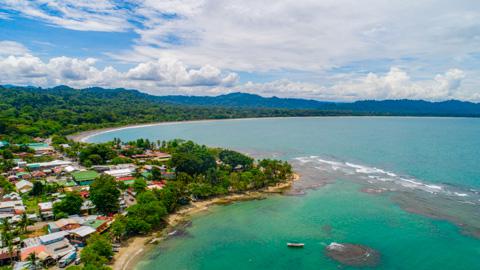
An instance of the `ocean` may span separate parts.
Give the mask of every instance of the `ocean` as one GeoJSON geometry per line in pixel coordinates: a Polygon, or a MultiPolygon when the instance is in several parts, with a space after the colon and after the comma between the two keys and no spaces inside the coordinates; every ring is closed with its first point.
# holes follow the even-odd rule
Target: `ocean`
{"type": "Polygon", "coordinates": [[[166,124],[118,130],[100,134],[89,138],[89,142],[101,142],[118,137],[125,141],[143,137],[151,140],[186,139],[211,146],[218,146],[239,150],[257,157],[271,157],[290,161],[301,177],[289,195],[274,195],[265,200],[236,203],[228,206],[217,206],[192,218],[192,225],[180,236],[161,243],[137,265],[137,269],[356,269],[341,264],[326,256],[324,248],[332,242],[360,244],[377,250],[381,255],[377,269],[480,269],[480,119],[468,118],[359,117],[320,117],[229,120],[166,124]],[[288,249],[286,242],[304,242],[304,249],[288,249]]]}

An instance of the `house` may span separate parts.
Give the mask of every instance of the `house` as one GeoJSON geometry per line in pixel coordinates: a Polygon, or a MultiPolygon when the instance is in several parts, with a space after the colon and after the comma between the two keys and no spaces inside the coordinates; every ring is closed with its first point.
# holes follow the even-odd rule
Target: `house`
{"type": "Polygon", "coordinates": [[[53,218],[53,202],[49,201],[51,202],[46,202],[38,203],[40,214],[42,219],[48,219],[53,218]]]}
{"type": "Polygon", "coordinates": [[[97,231],[93,228],[89,226],[81,226],[77,228],[69,231],[69,238],[71,243],[78,246],[84,246],[89,236],[96,232],[97,231]]]}
{"type": "Polygon", "coordinates": [[[90,185],[93,181],[93,180],[99,176],[99,175],[97,172],[93,171],[80,171],[72,173],[72,176],[75,182],[79,185],[83,186],[90,185]]]}
{"type": "Polygon", "coordinates": [[[9,214],[19,214],[24,212],[25,210],[25,208],[22,201],[20,200],[18,201],[8,201],[0,202],[0,213],[9,214]]]}
{"type": "Polygon", "coordinates": [[[3,201],[21,201],[22,199],[19,194],[15,192],[12,192],[3,196],[3,201]]]}
{"type": "Polygon", "coordinates": [[[24,193],[28,192],[33,188],[33,184],[30,182],[25,180],[21,180],[15,184],[16,188],[20,193],[24,193]]]}
{"type": "Polygon", "coordinates": [[[54,152],[54,148],[47,144],[48,143],[40,142],[35,142],[37,143],[32,143],[24,144],[21,146],[26,146],[34,150],[36,154],[40,154],[41,155],[50,153],[54,152]]]}
{"type": "Polygon", "coordinates": [[[20,254],[20,260],[22,261],[26,261],[31,253],[35,253],[37,256],[41,253],[47,253],[46,246],[44,245],[36,245],[38,246],[33,246],[21,249],[20,254]]]}
{"type": "Polygon", "coordinates": [[[69,161],[59,160],[53,160],[53,161],[37,163],[33,163],[27,164],[27,169],[28,167],[31,171],[36,170],[40,170],[51,169],[60,166],[68,166],[72,164],[73,163],[69,161]]]}
{"type": "Polygon", "coordinates": [[[37,179],[46,177],[48,175],[45,172],[41,171],[35,171],[31,174],[34,178],[38,178],[37,179]]]}
{"type": "Polygon", "coordinates": [[[14,246],[11,252],[8,247],[1,248],[0,251],[0,264],[4,265],[6,262],[10,262],[10,259],[16,260],[18,257],[18,251],[17,247],[14,246]]]}
{"type": "Polygon", "coordinates": [[[162,189],[165,184],[165,181],[151,181],[149,185],[148,184],[147,189],[151,190],[156,189],[162,189]]]}
{"type": "Polygon", "coordinates": [[[40,244],[47,245],[64,240],[65,238],[68,234],[68,232],[64,231],[60,231],[58,232],[52,233],[38,237],[40,242],[40,244]]]}
{"type": "Polygon", "coordinates": [[[90,214],[95,208],[95,206],[92,201],[88,200],[85,200],[82,204],[81,209],[80,209],[82,214],[90,214]]]}
{"type": "Polygon", "coordinates": [[[26,172],[20,172],[16,174],[16,178],[19,179],[30,179],[32,177],[30,173],[26,172]]]}
{"type": "Polygon", "coordinates": [[[117,178],[124,177],[132,176],[132,175],[134,172],[135,171],[134,168],[121,168],[123,169],[118,169],[106,171],[104,173],[112,176],[117,178]]]}
{"type": "Polygon", "coordinates": [[[102,219],[99,217],[95,218],[97,219],[89,220],[85,221],[82,225],[91,227],[92,228],[93,228],[96,232],[101,233],[106,230],[109,226],[109,220],[107,219],[102,219]]]}
{"type": "Polygon", "coordinates": [[[78,228],[80,226],[79,222],[75,219],[71,218],[63,218],[63,219],[56,220],[58,221],[48,223],[48,230],[50,233],[54,233],[62,231],[66,231],[78,228]]]}
{"type": "Polygon", "coordinates": [[[133,155],[131,157],[135,159],[152,159],[160,161],[166,161],[170,159],[171,157],[171,155],[167,153],[165,153],[158,151],[154,151],[148,150],[144,152],[146,153],[133,155]]]}

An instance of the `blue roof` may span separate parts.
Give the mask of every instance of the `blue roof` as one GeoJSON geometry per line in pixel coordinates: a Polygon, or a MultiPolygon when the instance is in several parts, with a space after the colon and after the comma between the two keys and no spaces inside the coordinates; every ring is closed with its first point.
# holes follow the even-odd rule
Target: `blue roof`
{"type": "Polygon", "coordinates": [[[0,148],[5,147],[3,146],[7,146],[10,144],[6,141],[0,141],[0,148]]]}

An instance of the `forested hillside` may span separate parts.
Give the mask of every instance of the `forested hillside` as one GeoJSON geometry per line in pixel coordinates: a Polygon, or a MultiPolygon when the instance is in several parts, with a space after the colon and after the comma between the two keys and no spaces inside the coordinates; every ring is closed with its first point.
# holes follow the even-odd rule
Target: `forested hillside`
{"type": "Polygon", "coordinates": [[[55,134],[65,135],[80,131],[98,128],[138,123],[143,123],[163,121],[176,121],[206,119],[220,119],[254,117],[302,116],[325,115],[329,113],[311,110],[266,109],[222,107],[218,106],[212,107],[169,104],[161,101],[157,97],[145,94],[135,90],[94,88],[78,90],[63,86],[49,89],[18,87],[0,87],[0,140],[8,140],[17,142],[30,141],[31,137],[45,137],[55,134]]]}

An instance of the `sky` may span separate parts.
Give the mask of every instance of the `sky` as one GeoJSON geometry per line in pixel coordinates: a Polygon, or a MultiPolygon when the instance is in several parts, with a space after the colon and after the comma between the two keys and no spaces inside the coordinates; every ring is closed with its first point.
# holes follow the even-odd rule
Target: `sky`
{"type": "Polygon", "coordinates": [[[328,101],[349,101],[371,99],[422,99],[436,101],[455,99],[480,102],[480,5],[477,0],[288,0],[159,0],[0,0],[0,84],[28,85],[46,87],[61,85],[82,88],[93,86],[136,89],[155,95],[216,95],[234,92],[245,92],[268,96],[307,98],[328,101]]]}

